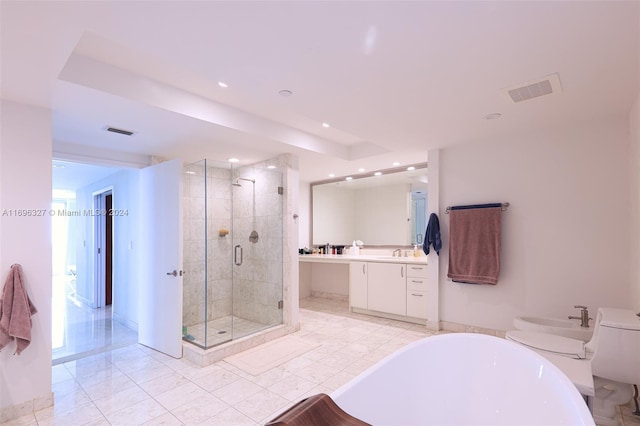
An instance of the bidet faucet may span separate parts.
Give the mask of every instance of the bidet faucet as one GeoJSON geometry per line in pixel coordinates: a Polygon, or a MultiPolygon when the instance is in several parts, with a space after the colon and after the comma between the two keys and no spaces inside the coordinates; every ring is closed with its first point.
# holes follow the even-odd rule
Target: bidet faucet
{"type": "Polygon", "coordinates": [[[589,317],[588,308],[585,306],[579,305],[575,305],[574,308],[579,309],[581,309],[581,315],[580,317],[572,316],[568,316],[569,319],[580,319],[581,321],[581,327],[588,328],[589,328],[589,322],[592,318],[589,317]]]}
{"type": "Polygon", "coordinates": [[[402,256],[401,255],[402,250],[399,248],[397,249],[395,249],[392,254],[392,257],[395,257],[397,253],[398,257],[402,256]]]}

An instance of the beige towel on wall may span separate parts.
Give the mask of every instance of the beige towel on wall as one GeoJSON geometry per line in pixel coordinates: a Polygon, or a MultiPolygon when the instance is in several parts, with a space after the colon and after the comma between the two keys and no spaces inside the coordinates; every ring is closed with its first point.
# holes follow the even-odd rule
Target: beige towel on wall
{"type": "Polygon", "coordinates": [[[17,348],[15,353],[19,355],[30,343],[31,339],[31,329],[32,325],[31,316],[37,312],[35,307],[28,296],[24,285],[22,269],[19,264],[13,264],[11,268],[4,285],[0,302],[0,350],[15,339],[17,344],[17,348]]]}
{"type": "Polygon", "coordinates": [[[489,207],[485,208],[450,210],[449,240],[449,262],[448,277],[454,281],[475,284],[497,284],[500,268],[501,228],[501,207],[489,207]]]}

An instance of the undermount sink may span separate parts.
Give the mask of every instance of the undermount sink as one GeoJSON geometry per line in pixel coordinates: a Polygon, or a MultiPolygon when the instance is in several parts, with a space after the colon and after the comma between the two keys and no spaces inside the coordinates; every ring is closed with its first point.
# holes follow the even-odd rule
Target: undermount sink
{"type": "Polygon", "coordinates": [[[513,323],[516,329],[521,330],[534,331],[563,336],[588,342],[591,338],[593,333],[593,327],[581,327],[577,320],[542,317],[535,317],[527,316],[525,317],[515,317],[513,323]]]}

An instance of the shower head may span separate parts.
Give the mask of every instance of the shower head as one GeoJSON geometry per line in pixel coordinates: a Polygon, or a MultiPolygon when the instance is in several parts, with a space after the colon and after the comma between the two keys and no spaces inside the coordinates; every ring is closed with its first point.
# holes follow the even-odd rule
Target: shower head
{"type": "Polygon", "coordinates": [[[235,179],[237,180],[231,185],[240,187],[242,186],[240,182],[239,181],[241,180],[248,181],[254,184],[255,184],[255,180],[253,179],[239,177],[239,178],[235,179]]]}
{"type": "Polygon", "coordinates": [[[241,187],[242,185],[238,182],[241,180],[248,181],[254,184],[255,184],[255,179],[252,179],[239,177],[239,178],[235,179],[237,180],[231,185],[241,187]]]}

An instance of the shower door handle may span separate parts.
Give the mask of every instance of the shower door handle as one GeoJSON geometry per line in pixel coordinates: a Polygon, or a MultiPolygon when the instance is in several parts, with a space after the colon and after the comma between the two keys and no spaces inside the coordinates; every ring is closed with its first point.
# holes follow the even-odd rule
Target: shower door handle
{"type": "Polygon", "coordinates": [[[234,248],[234,264],[238,266],[242,264],[243,260],[243,249],[240,245],[236,245],[234,248]],[[240,252],[239,258],[238,255],[238,249],[240,249],[239,254],[240,252]]]}
{"type": "Polygon", "coordinates": [[[183,275],[183,271],[182,270],[180,271],[174,270],[170,272],[165,273],[167,274],[166,275],[177,277],[178,275],[181,276],[183,275]]]}

